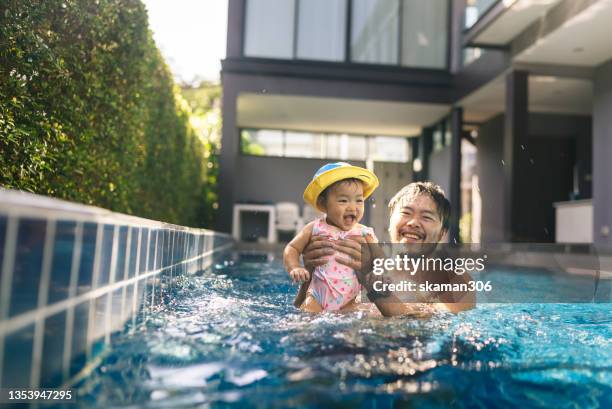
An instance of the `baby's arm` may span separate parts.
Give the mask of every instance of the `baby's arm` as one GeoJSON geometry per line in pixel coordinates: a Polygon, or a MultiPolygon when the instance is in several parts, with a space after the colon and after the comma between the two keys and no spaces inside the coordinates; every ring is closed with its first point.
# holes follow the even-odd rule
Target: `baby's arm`
{"type": "Polygon", "coordinates": [[[301,266],[299,258],[310,240],[314,223],[313,221],[304,227],[287,245],[284,250],[284,265],[286,270],[290,275],[294,282],[301,282],[308,281],[310,277],[310,273],[301,266]]]}

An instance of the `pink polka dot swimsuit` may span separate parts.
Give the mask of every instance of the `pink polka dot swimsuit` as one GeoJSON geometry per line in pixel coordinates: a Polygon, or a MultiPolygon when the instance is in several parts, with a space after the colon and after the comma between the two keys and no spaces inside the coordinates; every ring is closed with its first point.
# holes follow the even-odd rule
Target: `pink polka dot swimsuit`
{"type": "MultiPolygon", "coordinates": [[[[330,311],[337,311],[346,305],[358,295],[361,288],[354,270],[338,262],[334,257],[341,253],[337,252],[333,255],[329,257],[328,263],[315,269],[311,283],[308,290],[319,304],[323,310],[330,311]]],[[[341,230],[334,226],[327,224],[324,216],[316,221],[313,227],[312,236],[321,236],[331,240],[341,240],[350,237],[369,236],[376,238],[372,228],[359,225],[348,231],[341,230]]]]}

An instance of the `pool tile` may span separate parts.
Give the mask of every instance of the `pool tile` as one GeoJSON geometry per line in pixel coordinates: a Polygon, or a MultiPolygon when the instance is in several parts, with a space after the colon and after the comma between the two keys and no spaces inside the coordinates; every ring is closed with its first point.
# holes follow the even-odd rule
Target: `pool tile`
{"type": "Polygon", "coordinates": [[[150,239],[148,249],[149,250],[147,259],[148,261],[147,267],[147,271],[149,271],[153,270],[155,265],[156,249],[156,242],[158,238],[158,230],[152,230],[150,235],[150,239]]]}
{"type": "Polygon", "coordinates": [[[116,260],[115,275],[113,279],[114,282],[118,282],[122,281],[127,278],[127,270],[126,263],[128,255],[127,241],[128,231],[128,226],[120,226],[118,233],[118,239],[116,260]]]}
{"type": "Polygon", "coordinates": [[[46,220],[40,219],[20,219],[17,234],[17,243],[13,273],[10,304],[9,311],[9,316],[14,316],[36,308],[38,301],[38,291],[41,274],[43,251],[46,229],[46,220]]]}
{"type": "Polygon", "coordinates": [[[97,229],[98,225],[94,223],[85,223],[83,227],[83,232],[81,256],[79,267],[78,287],[77,292],[79,295],[90,291],[92,287],[93,267],[95,253],[97,229]]]}
{"type": "Polygon", "coordinates": [[[124,322],[122,319],[122,312],[121,312],[123,296],[123,287],[112,292],[111,299],[111,313],[110,320],[111,326],[110,330],[111,334],[118,331],[122,331],[124,326],[124,322]]]}
{"type": "Polygon", "coordinates": [[[127,286],[126,285],[125,291],[126,289],[126,294],[123,314],[124,318],[128,319],[129,320],[131,318],[132,314],[133,302],[134,286],[135,285],[131,284],[127,286]]]}
{"type": "Polygon", "coordinates": [[[142,228],[141,236],[140,249],[140,257],[138,271],[140,275],[146,271],[147,261],[147,252],[149,244],[150,229],[146,228],[142,228]]]}
{"type": "Polygon", "coordinates": [[[140,229],[136,227],[131,227],[130,255],[128,271],[128,278],[132,278],[136,275],[136,271],[138,259],[138,241],[140,229]]]}
{"type": "Polygon", "coordinates": [[[30,386],[30,372],[32,364],[32,354],[34,330],[33,324],[7,336],[5,340],[4,359],[2,371],[2,388],[21,388],[30,386]]]}
{"type": "Polygon", "coordinates": [[[40,387],[49,387],[47,388],[57,387],[62,382],[62,371],[64,343],[66,319],[66,313],[63,311],[45,319],[43,346],[40,377],[40,387]]]}
{"type": "Polygon", "coordinates": [[[50,284],[48,298],[48,304],[52,304],[64,300],[68,297],[72,262],[75,246],[76,222],[70,221],[58,221],[56,228],[56,237],[54,247],[52,264],[51,269],[50,284]]]}
{"type": "Polygon", "coordinates": [[[72,348],[70,352],[70,368],[69,373],[71,377],[83,368],[86,362],[87,336],[89,317],[89,301],[86,301],[76,306],[74,310],[74,323],[72,331],[72,348]]]}
{"type": "Polygon", "coordinates": [[[7,220],[6,216],[0,216],[0,266],[2,266],[4,255],[4,248],[6,241],[6,228],[7,220]]]}
{"type": "Polygon", "coordinates": [[[94,300],[92,304],[93,310],[90,316],[93,320],[93,325],[91,334],[91,339],[97,339],[105,336],[106,332],[106,318],[108,299],[108,294],[103,295],[98,297],[94,300]]]}
{"type": "Polygon", "coordinates": [[[106,286],[110,281],[110,272],[112,256],[112,251],[114,235],[114,225],[106,224],[103,228],[103,234],[100,258],[98,281],[93,287],[98,288],[106,286]]]}
{"type": "Polygon", "coordinates": [[[164,230],[160,230],[159,233],[158,251],[157,252],[158,256],[157,259],[157,264],[156,264],[158,269],[163,269],[164,265],[163,266],[165,249],[167,245],[167,240],[166,235],[164,230]]]}

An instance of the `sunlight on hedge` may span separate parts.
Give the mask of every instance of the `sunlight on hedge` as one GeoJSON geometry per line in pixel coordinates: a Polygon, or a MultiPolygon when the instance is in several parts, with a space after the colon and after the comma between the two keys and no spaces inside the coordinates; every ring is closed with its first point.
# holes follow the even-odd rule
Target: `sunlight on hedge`
{"type": "Polygon", "coordinates": [[[208,176],[215,150],[210,141],[192,126],[192,111],[175,86],[170,72],[154,43],[143,4],[136,0],[62,1],[0,1],[0,146],[0,185],[103,207],[116,211],[191,226],[209,225],[213,217],[216,179],[208,176]]]}

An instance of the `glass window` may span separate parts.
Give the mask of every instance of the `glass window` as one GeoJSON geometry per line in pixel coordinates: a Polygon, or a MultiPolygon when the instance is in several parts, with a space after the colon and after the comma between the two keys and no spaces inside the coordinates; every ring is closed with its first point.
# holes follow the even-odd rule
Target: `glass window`
{"type": "Polygon", "coordinates": [[[351,59],[355,62],[387,64],[398,64],[399,0],[354,0],[352,8],[351,59]]]}
{"type": "Polygon", "coordinates": [[[366,137],[362,136],[347,135],[343,135],[345,142],[346,146],[345,151],[346,155],[343,159],[364,161],[367,156],[367,142],[366,137]]]}
{"type": "Polygon", "coordinates": [[[481,16],[485,14],[498,0],[467,0],[467,3],[465,11],[465,28],[469,28],[473,26],[478,20],[481,16]]]}
{"type": "Polygon", "coordinates": [[[248,0],[246,10],[245,46],[244,51],[246,56],[290,59],[293,58],[294,29],[295,11],[295,0],[248,0]]]}
{"type": "Polygon", "coordinates": [[[409,161],[409,148],[407,139],[402,137],[384,136],[377,136],[369,138],[369,151],[367,159],[376,161],[395,162],[400,162],[404,163],[409,161]]]}
{"type": "Polygon", "coordinates": [[[322,135],[309,133],[287,131],[285,134],[285,147],[284,156],[291,157],[297,157],[316,158],[321,157],[322,149],[322,135]]]}
{"type": "Polygon", "coordinates": [[[304,59],[335,61],[343,61],[345,53],[346,17],[347,0],[308,0],[299,2],[298,40],[297,47],[297,58],[304,59]]]}
{"type": "Polygon", "coordinates": [[[330,134],[326,134],[324,137],[324,158],[337,159],[341,159],[341,152],[340,143],[341,135],[330,134]]]}
{"type": "Polygon", "coordinates": [[[242,129],[241,134],[241,150],[243,154],[262,156],[275,156],[301,158],[312,158],[353,161],[363,161],[370,159],[377,161],[408,163],[410,156],[410,147],[407,138],[391,136],[372,136],[341,134],[328,134],[292,131],[256,129],[242,129]]]}
{"type": "Polygon", "coordinates": [[[402,17],[402,65],[414,67],[439,68],[445,68],[447,64],[448,14],[448,0],[403,0],[402,17]]]}
{"type": "Polygon", "coordinates": [[[261,156],[283,156],[283,132],[276,130],[260,130],[246,129],[241,131],[241,152],[247,154],[261,156]]]}

